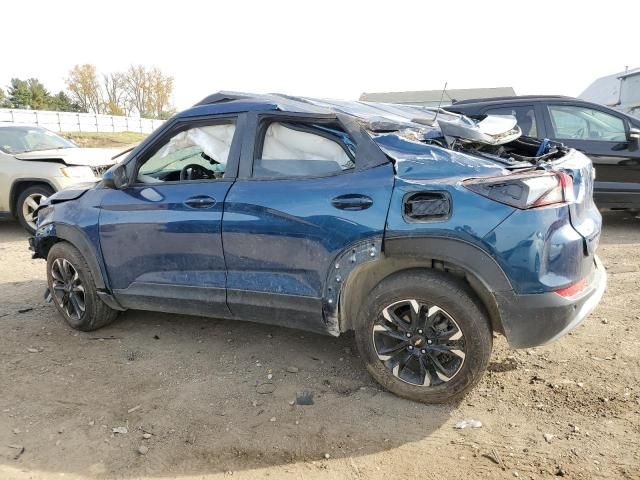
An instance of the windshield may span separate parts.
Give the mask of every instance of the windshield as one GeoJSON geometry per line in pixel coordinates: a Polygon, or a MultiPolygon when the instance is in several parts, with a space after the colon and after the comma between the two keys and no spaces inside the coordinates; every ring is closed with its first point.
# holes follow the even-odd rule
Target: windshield
{"type": "Polygon", "coordinates": [[[38,127],[32,127],[13,126],[9,127],[0,127],[0,150],[5,153],[14,154],[43,150],[71,148],[77,147],[72,142],[48,130],[38,127]]]}

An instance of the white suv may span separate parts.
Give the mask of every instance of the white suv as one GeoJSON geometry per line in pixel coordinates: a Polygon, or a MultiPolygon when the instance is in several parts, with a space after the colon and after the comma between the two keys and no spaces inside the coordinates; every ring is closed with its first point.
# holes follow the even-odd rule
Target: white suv
{"type": "Polygon", "coordinates": [[[56,191],[80,183],[98,181],[104,172],[116,162],[112,158],[118,150],[91,148],[79,148],[72,142],[46,129],[40,127],[10,124],[0,125],[0,215],[10,215],[16,217],[23,226],[32,234],[35,230],[36,219],[34,213],[41,201],[56,191]]]}

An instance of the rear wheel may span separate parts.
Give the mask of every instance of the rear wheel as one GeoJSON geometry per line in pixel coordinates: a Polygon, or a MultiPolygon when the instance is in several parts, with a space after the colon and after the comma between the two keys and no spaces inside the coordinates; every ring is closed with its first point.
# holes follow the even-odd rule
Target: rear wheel
{"type": "Polygon", "coordinates": [[[434,271],[409,271],[395,274],[382,281],[371,293],[360,311],[356,333],[358,346],[371,374],[381,385],[399,396],[424,403],[442,403],[460,398],[479,381],[489,362],[492,346],[492,332],[484,311],[464,282],[445,274],[434,271]]]}
{"type": "Polygon", "coordinates": [[[36,185],[26,189],[19,195],[16,206],[16,211],[17,217],[22,226],[31,234],[35,233],[37,218],[35,212],[41,202],[53,194],[53,190],[51,187],[44,185],[36,185]]]}
{"type": "Polygon", "coordinates": [[[117,316],[118,312],[110,308],[98,297],[94,281],[89,268],[84,258],[76,248],[67,242],[60,242],[52,246],[47,257],[47,274],[48,284],[55,307],[69,325],[77,330],[88,331],[95,330],[112,322],[117,316]]]}

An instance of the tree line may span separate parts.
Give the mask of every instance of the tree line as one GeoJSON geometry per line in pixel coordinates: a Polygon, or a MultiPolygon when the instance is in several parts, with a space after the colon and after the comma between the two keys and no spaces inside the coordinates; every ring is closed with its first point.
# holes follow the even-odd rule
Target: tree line
{"type": "Polygon", "coordinates": [[[139,115],[145,118],[167,118],[175,112],[171,102],[174,83],[174,79],[155,67],[146,67],[142,65],[131,65],[126,71],[100,74],[94,65],[87,64],[73,66],[65,80],[66,90],[53,94],[36,78],[25,79],[12,78],[6,92],[0,87],[0,108],[28,109],[92,113],[116,115],[139,115]]]}

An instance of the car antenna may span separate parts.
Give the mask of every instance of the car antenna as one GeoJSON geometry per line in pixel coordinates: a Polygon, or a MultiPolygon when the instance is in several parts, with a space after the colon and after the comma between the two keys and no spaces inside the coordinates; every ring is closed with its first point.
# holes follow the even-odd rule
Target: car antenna
{"type": "Polygon", "coordinates": [[[440,100],[437,108],[435,118],[434,116],[433,123],[435,124],[437,120],[438,115],[440,110],[443,99],[447,86],[448,82],[446,80],[442,91],[440,100]]]}

